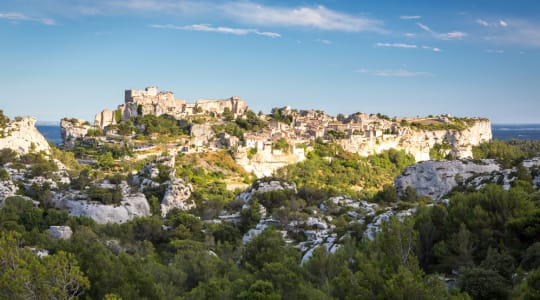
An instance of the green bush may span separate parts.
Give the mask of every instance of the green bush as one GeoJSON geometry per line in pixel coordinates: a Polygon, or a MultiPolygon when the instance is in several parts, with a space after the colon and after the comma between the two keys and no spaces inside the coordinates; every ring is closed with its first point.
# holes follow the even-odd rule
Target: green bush
{"type": "Polygon", "coordinates": [[[88,190],[88,195],[90,200],[96,201],[100,202],[104,204],[120,204],[122,200],[122,192],[120,186],[112,189],[105,188],[94,186],[88,190]]]}

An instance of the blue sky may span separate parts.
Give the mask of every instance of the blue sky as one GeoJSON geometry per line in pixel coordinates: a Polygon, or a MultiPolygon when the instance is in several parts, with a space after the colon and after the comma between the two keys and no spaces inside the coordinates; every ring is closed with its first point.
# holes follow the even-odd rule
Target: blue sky
{"type": "Polygon", "coordinates": [[[0,106],[9,116],[34,115],[41,121],[56,121],[65,116],[92,120],[95,113],[105,108],[114,108],[123,101],[124,90],[156,85],[161,89],[175,92],[177,97],[191,102],[201,98],[224,98],[236,95],[242,97],[254,111],[269,112],[272,107],[289,105],[293,107],[322,109],[331,114],[356,112],[383,113],[392,116],[410,116],[449,113],[453,115],[489,117],[494,123],[540,123],[540,1],[513,0],[349,1],[342,0],[300,1],[81,0],[3,0],[0,4],[0,106]]]}

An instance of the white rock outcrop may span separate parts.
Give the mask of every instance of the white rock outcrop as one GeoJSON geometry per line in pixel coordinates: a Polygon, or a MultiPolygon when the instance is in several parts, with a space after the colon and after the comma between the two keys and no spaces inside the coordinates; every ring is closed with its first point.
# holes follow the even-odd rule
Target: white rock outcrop
{"type": "Polygon", "coordinates": [[[135,193],[131,193],[130,188],[126,183],[121,183],[122,193],[122,200],[120,205],[106,205],[98,202],[85,200],[73,200],[79,198],[83,198],[86,196],[80,192],[72,191],[54,194],[54,203],[57,208],[68,210],[70,215],[75,216],[83,216],[91,218],[99,224],[114,223],[123,223],[137,217],[150,216],[151,214],[149,205],[145,195],[139,192],[135,193]]]}
{"type": "Polygon", "coordinates": [[[16,195],[18,189],[16,185],[10,180],[0,180],[0,206],[2,206],[5,199],[12,196],[16,195]]]}
{"type": "Polygon", "coordinates": [[[70,226],[50,226],[47,230],[48,233],[51,238],[55,240],[57,239],[61,239],[65,240],[70,238],[72,236],[73,232],[70,226]]]}
{"type": "Polygon", "coordinates": [[[183,180],[173,177],[169,182],[164,196],[160,204],[162,216],[165,217],[169,211],[174,208],[178,208],[182,210],[188,210],[196,206],[194,203],[189,203],[187,200],[191,197],[192,187],[189,185],[185,184],[183,180]]]}
{"type": "Polygon", "coordinates": [[[70,148],[74,147],[74,144],[77,138],[85,137],[91,127],[91,125],[87,122],[85,120],[72,118],[74,119],[63,118],[60,123],[61,131],[62,142],[63,146],[70,148]]]}
{"type": "Polygon", "coordinates": [[[438,200],[457,186],[472,176],[488,173],[500,170],[500,166],[493,160],[486,159],[477,161],[473,160],[435,161],[427,161],[418,163],[407,167],[403,173],[395,179],[394,183],[399,195],[402,195],[408,186],[415,188],[418,195],[427,196],[435,200],[438,200]]]}
{"type": "Polygon", "coordinates": [[[253,173],[259,178],[271,176],[277,170],[288,165],[303,161],[305,160],[304,148],[296,148],[291,152],[285,152],[278,150],[269,150],[271,149],[260,150],[251,157],[248,156],[248,148],[243,147],[238,149],[238,151],[234,153],[234,160],[249,173],[253,173]]]}
{"type": "Polygon", "coordinates": [[[250,202],[253,196],[258,193],[263,193],[280,190],[292,190],[297,194],[297,188],[295,183],[290,183],[282,181],[274,180],[268,181],[260,180],[256,180],[253,185],[243,192],[236,197],[246,203],[250,202]]]}
{"type": "Polygon", "coordinates": [[[49,143],[35,127],[36,118],[32,117],[18,117],[7,124],[4,128],[0,128],[0,149],[4,148],[8,148],[20,153],[27,153],[33,150],[37,152],[42,151],[49,153],[50,149],[49,143]]]}

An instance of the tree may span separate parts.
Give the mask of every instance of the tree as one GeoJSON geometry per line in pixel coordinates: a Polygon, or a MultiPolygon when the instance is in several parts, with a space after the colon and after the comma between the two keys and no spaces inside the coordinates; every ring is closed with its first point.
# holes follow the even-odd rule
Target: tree
{"type": "Polygon", "coordinates": [[[413,222],[411,218],[407,218],[401,222],[397,217],[391,217],[389,221],[383,224],[381,232],[376,237],[373,244],[375,253],[377,253],[384,269],[385,274],[390,274],[398,271],[399,266],[402,266],[412,271],[418,270],[418,262],[415,255],[415,249],[417,242],[417,233],[413,227],[413,222]]]}
{"type": "Polygon", "coordinates": [[[537,242],[533,244],[526,250],[522,260],[521,263],[522,268],[526,270],[532,270],[536,269],[540,267],[540,242],[537,242]]]}
{"type": "Polygon", "coordinates": [[[503,299],[507,299],[510,291],[510,287],[506,279],[505,279],[495,271],[478,267],[472,267],[474,268],[465,269],[460,275],[458,283],[463,292],[467,292],[473,299],[484,300],[503,299]]]}
{"type": "Polygon", "coordinates": [[[74,257],[70,254],[60,251],[53,255],[49,255],[41,258],[28,248],[20,248],[21,241],[19,234],[12,232],[3,232],[0,238],[0,298],[5,299],[74,299],[90,286],[89,280],[85,276],[80,270],[74,257]]]}
{"type": "Polygon", "coordinates": [[[1,166],[9,162],[14,162],[18,156],[17,152],[9,148],[2,148],[4,149],[0,149],[0,166],[1,166]]]}
{"type": "Polygon", "coordinates": [[[114,164],[115,163],[111,152],[107,152],[107,153],[102,154],[97,157],[96,165],[100,168],[106,169],[110,169],[114,164]]]}

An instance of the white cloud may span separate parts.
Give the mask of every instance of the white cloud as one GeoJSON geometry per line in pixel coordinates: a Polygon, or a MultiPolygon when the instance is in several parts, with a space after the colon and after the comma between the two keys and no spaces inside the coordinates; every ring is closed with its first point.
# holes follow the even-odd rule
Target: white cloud
{"type": "Polygon", "coordinates": [[[413,33],[405,33],[404,36],[409,37],[414,37],[417,35],[413,33]]]}
{"type": "Polygon", "coordinates": [[[508,23],[503,20],[500,20],[499,23],[499,25],[503,27],[507,27],[508,25],[508,23]]]}
{"type": "Polygon", "coordinates": [[[428,72],[415,72],[403,69],[399,69],[379,70],[374,70],[360,69],[354,72],[365,74],[382,77],[409,77],[428,76],[432,76],[432,74],[428,72]]]}
{"type": "Polygon", "coordinates": [[[485,27],[489,27],[490,26],[489,22],[486,21],[482,19],[477,19],[476,22],[477,23],[485,27]]]}
{"type": "Polygon", "coordinates": [[[402,48],[413,49],[417,48],[417,45],[412,44],[398,43],[376,43],[375,46],[378,47],[383,47],[402,48]]]}
{"type": "Polygon", "coordinates": [[[427,46],[423,45],[425,46],[422,46],[422,49],[430,50],[434,52],[439,52],[443,51],[441,49],[436,47],[427,46]]]}
{"type": "Polygon", "coordinates": [[[427,26],[421,23],[417,23],[418,26],[422,29],[428,32],[432,32],[431,28],[430,28],[427,26]]]}
{"type": "Polygon", "coordinates": [[[372,18],[352,15],[335,11],[322,6],[309,7],[305,6],[294,8],[262,5],[249,2],[233,2],[222,5],[221,9],[225,15],[232,17],[237,21],[253,24],[268,26],[282,26],[303,27],[324,30],[352,32],[370,31],[375,32],[384,32],[381,21],[372,18]]]}
{"type": "Polygon", "coordinates": [[[237,35],[241,35],[254,34],[274,38],[278,38],[282,36],[279,33],[271,32],[262,32],[258,30],[254,29],[235,28],[225,27],[213,27],[208,24],[196,24],[184,26],[180,26],[169,24],[162,25],[158,24],[150,25],[148,27],[159,29],[166,29],[179,30],[192,31],[213,32],[220,33],[237,35]]]}
{"type": "Polygon", "coordinates": [[[439,33],[433,30],[429,27],[426,25],[421,23],[417,23],[418,26],[422,29],[430,34],[435,38],[443,40],[447,40],[462,39],[468,35],[467,33],[459,31],[453,31],[446,33],[439,33]]]}
{"type": "Polygon", "coordinates": [[[37,22],[46,25],[55,25],[55,21],[53,19],[47,18],[38,18],[15,12],[10,12],[6,13],[0,13],[0,19],[4,19],[14,21],[22,21],[37,22]]]}
{"type": "Polygon", "coordinates": [[[324,39],[316,39],[315,41],[320,43],[328,45],[333,43],[332,42],[332,41],[324,39]]]}
{"type": "Polygon", "coordinates": [[[400,16],[400,19],[407,20],[417,19],[421,19],[421,16],[415,15],[410,15],[412,16],[406,15],[402,16],[400,16]]]}
{"type": "Polygon", "coordinates": [[[494,54],[502,54],[506,51],[503,50],[495,49],[488,49],[483,52],[494,54]]]}

